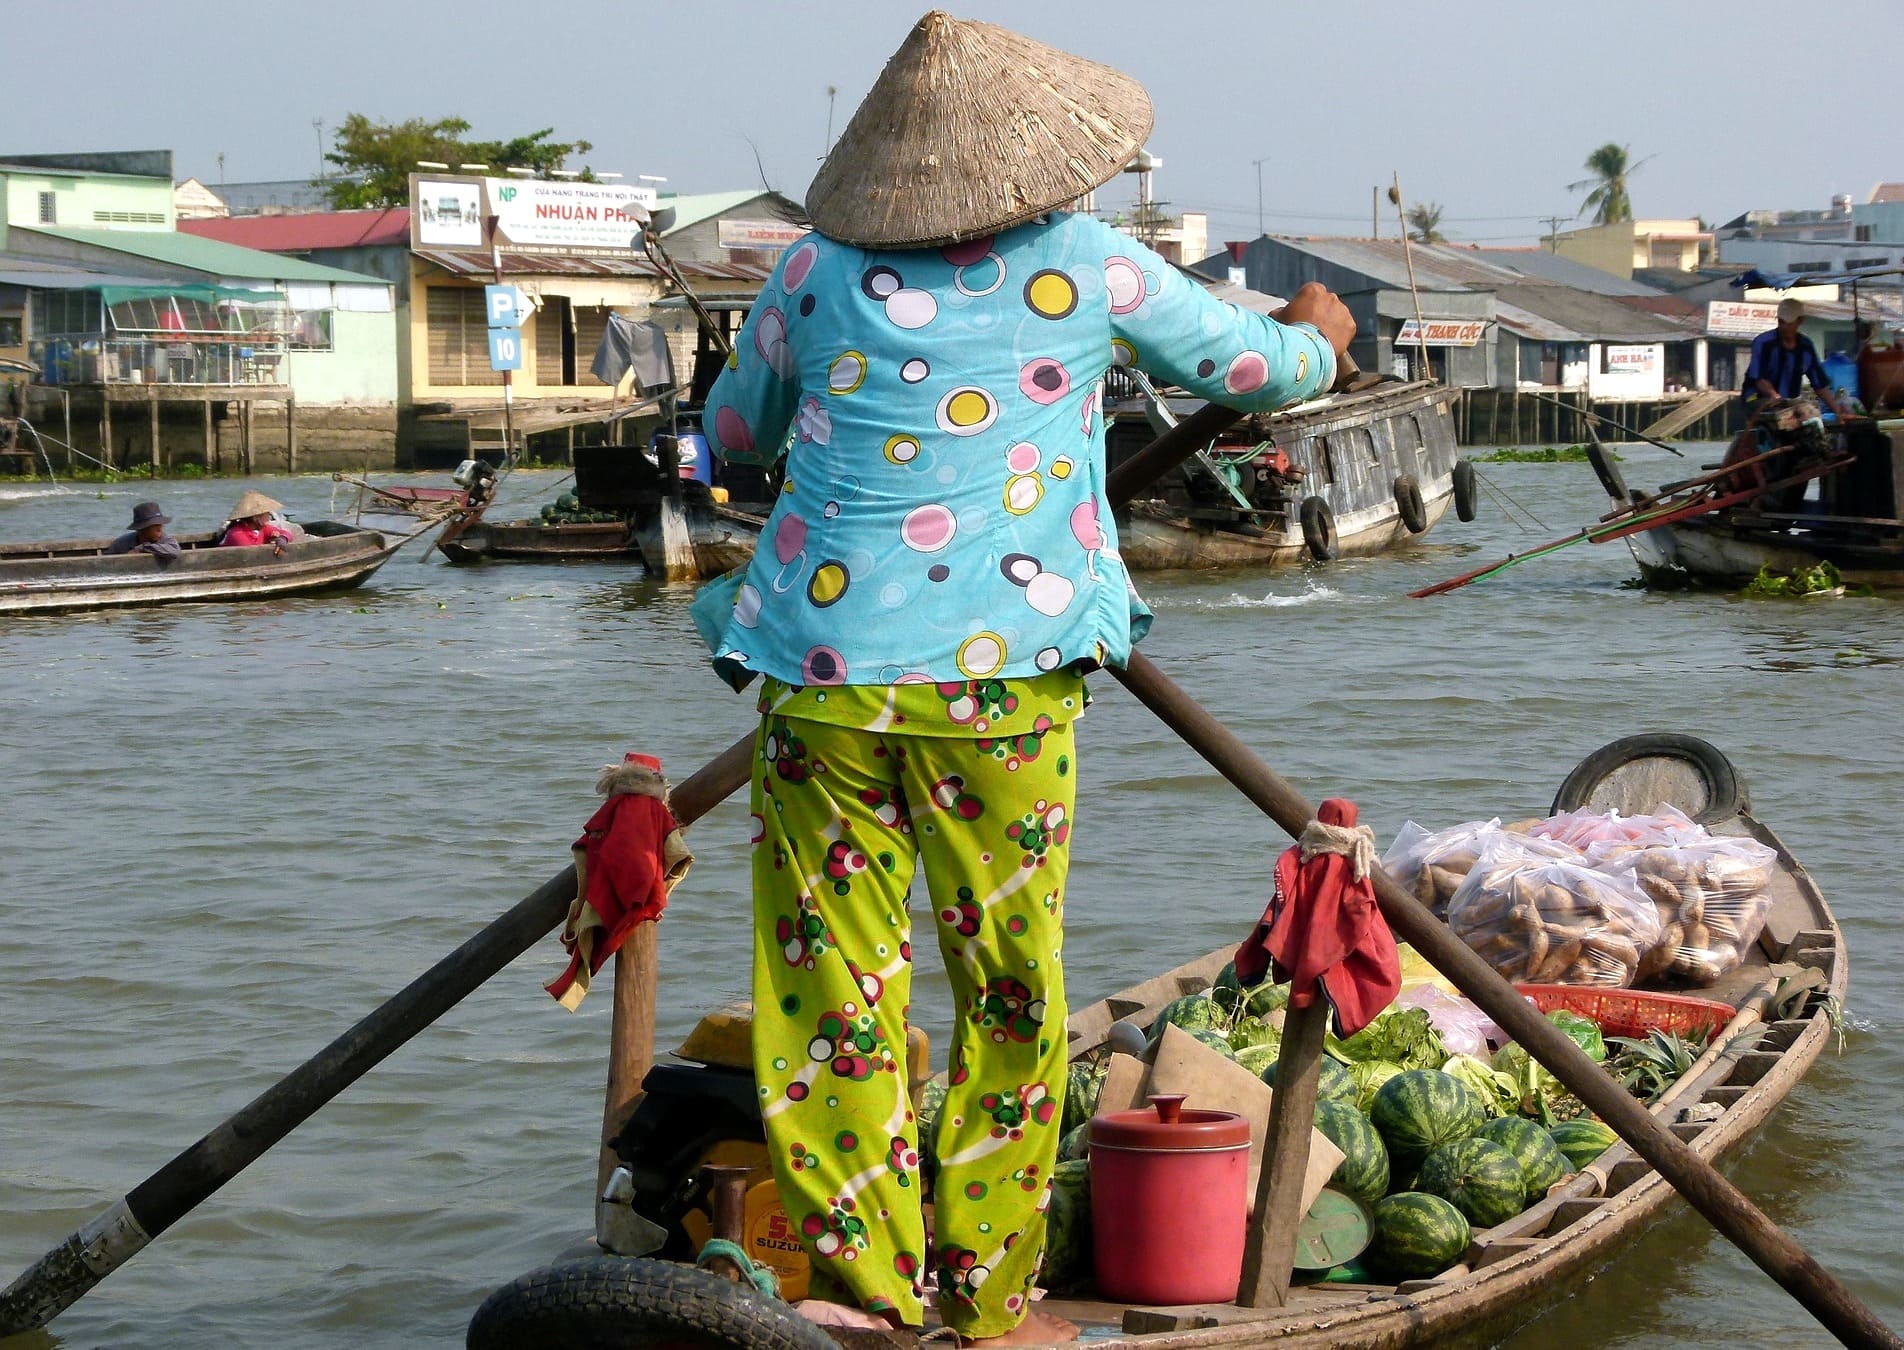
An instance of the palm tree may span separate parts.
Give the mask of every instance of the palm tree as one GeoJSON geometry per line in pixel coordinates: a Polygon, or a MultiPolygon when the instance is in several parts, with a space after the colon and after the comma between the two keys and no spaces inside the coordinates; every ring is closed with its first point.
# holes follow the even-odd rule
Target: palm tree
{"type": "Polygon", "coordinates": [[[1591,152],[1584,165],[1592,176],[1569,185],[1568,191],[1589,190],[1582,203],[1581,214],[1591,213],[1594,224],[1609,224],[1633,219],[1626,181],[1646,160],[1631,161],[1629,147],[1609,142],[1591,152]]]}
{"type": "Polygon", "coordinates": [[[1443,212],[1442,205],[1434,202],[1416,203],[1407,209],[1406,219],[1411,229],[1409,237],[1414,241],[1429,244],[1445,242],[1445,236],[1440,233],[1438,228],[1443,212]]]}

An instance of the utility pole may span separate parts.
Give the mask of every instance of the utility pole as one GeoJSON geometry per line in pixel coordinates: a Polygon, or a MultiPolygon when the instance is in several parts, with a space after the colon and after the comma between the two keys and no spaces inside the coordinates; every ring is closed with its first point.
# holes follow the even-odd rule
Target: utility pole
{"type": "Polygon", "coordinates": [[[1371,185],[1371,239],[1379,239],[1379,198],[1380,190],[1379,185],[1371,185]]]}
{"type": "Polygon", "coordinates": [[[1264,213],[1263,178],[1262,167],[1268,156],[1251,161],[1256,169],[1258,205],[1258,222],[1259,236],[1265,234],[1264,213]]]}
{"type": "Polygon", "coordinates": [[[312,123],[316,136],[318,152],[318,169],[317,178],[320,185],[326,181],[324,138],[324,120],[320,117],[312,118],[312,123]]]}
{"type": "Polygon", "coordinates": [[[826,89],[828,100],[828,108],[825,143],[820,159],[823,161],[832,148],[832,129],[837,89],[835,85],[828,85],[826,89]]]}
{"type": "Polygon", "coordinates": [[[1570,219],[1556,216],[1541,217],[1549,225],[1548,238],[1551,253],[1557,253],[1557,225],[1563,219],[1570,219]]]}

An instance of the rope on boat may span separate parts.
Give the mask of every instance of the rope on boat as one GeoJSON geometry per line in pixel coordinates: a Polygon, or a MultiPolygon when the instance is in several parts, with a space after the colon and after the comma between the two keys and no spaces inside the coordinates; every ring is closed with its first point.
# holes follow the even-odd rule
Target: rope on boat
{"type": "Polygon", "coordinates": [[[1544,533],[1549,527],[1534,513],[1489,479],[1477,469],[1475,475],[1476,481],[1492,495],[1505,514],[1523,533],[1533,533],[1536,528],[1544,533]],[[1533,522],[1532,526],[1515,518],[1513,512],[1517,509],[1533,522]]]}

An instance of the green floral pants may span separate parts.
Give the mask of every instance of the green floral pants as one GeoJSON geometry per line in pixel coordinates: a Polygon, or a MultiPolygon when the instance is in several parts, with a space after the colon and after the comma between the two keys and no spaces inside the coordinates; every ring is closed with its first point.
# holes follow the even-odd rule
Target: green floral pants
{"type": "Polygon", "coordinates": [[[1065,1003],[1059,949],[1076,765],[1071,723],[1042,716],[1019,734],[906,734],[858,729],[769,712],[761,720],[753,769],[755,938],[753,1055],[769,1146],[784,1205],[822,1277],[871,1312],[894,1311],[908,1326],[921,1324],[926,1255],[917,1134],[904,1071],[912,936],[907,897],[916,862],[923,859],[940,944],[956,1000],[956,1025],[939,1134],[934,1216],[941,1318],[967,1336],[1001,1335],[1025,1318],[1041,1253],[1065,1082],[1065,1003]]]}

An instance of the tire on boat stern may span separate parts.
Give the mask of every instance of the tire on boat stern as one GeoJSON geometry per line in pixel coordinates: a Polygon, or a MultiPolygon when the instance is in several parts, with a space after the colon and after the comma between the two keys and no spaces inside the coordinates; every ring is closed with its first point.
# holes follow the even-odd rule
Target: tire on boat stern
{"type": "Polygon", "coordinates": [[[625,1347],[676,1345],[725,1350],[837,1350],[825,1331],[783,1304],[744,1286],[691,1266],[662,1261],[601,1255],[564,1261],[529,1272],[490,1294],[470,1321],[466,1342],[468,1350],[621,1350],[625,1347]]]}
{"type": "Polygon", "coordinates": [[[1585,808],[1599,810],[1616,809],[1627,815],[1642,814],[1661,804],[1672,804],[1702,825],[1725,821],[1751,807],[1745,782],[1731,761],[1708,741],[1680,733],[1640,733],[1611,742],[1585,757],[1563,781],[1551,808],[1553,814],[1585,808]]]}
{"type": "Polygon", "coordinates": [[[1457,519],[1464,523],[1473,522],[1477,513],[1477,473],[1471,461],[1462,458],[1456,460],[1451,473],[1454,503],[1457,519]]]}
{"type": "Polygon", "coordinates": [[[1410,534],[1420,534],[1427,529],[1429,523],[1424,499],[1417,479],[1412,475],[1399,475],[1392,483],[1392,493],[1401,520],[1410,534]]]}
{"type": "Polygon", "coordinates": [[[1339,548],[1335,517],[1329,505],[1321,496],[1310,496],[1303,501],[1300,508],[1300,523],[1306,549],[1312,560],[1320,562],[1332,561],[1338,556],[1339,548]]]}

